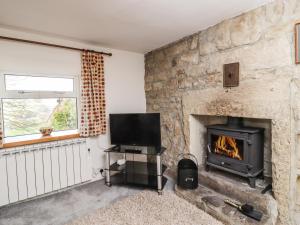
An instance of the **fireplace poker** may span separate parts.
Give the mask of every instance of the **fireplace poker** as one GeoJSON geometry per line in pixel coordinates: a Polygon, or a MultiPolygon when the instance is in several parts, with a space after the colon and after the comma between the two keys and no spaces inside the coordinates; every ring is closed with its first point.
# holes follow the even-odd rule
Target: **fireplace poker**
{"type": "Polygon", "coordinates": [[[243,214],[258,221],[260,221],[262,217],[262,213],[253,209],[255,208],[251,205],[247,204],[243,204],[243,205],[232,201],[232,200],[227,199],[223,201],[225,202],[225,203],[232,206],[236,208],[243,214]]]}

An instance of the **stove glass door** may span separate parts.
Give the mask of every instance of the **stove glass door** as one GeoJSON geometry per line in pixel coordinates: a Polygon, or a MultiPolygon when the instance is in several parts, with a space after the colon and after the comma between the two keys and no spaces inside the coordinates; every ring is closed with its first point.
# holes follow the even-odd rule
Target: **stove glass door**
{"type": "Polygon", "coordinates": [[[243,158],[244,154],[243,149],[244,151],[244,140],[240,139],[237,139],[233,137],[222,135],[211,134],[211,149],[212,153],[234,159],[239,160],[244,160],[243,158]]]}

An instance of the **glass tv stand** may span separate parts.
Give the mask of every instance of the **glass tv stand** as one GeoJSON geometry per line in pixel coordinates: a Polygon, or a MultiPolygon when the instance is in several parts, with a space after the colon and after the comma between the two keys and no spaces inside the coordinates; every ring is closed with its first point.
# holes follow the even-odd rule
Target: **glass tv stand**
{"type": "Polygon", "coordinates": [[[118,184],[133,185],[142,186],[154,189],[156,189],[160,195],[168,179],[162,175],[167,167],[162,164],[162,153],[167,149],[164,147],[158,147],[124,146],[115,146],[105,150],[106,156],[105,182],[107,186],[111,186],[113,184],[118,184]],[[128,160],[128,155],[133,153],[133,157],[138,154],[141,155],[154,156],[156,159],[151,162],[145,162],[132,160],[128,160]],[[111,164],[111,153],[122,154],[125,161],[125,163],[121,165],[118,165],[117,162],[111,164]]]}

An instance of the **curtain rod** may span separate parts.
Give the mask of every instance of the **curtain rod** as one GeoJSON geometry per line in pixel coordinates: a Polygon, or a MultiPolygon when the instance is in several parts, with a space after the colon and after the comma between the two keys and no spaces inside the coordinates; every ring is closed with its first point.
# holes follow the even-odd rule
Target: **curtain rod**
{"type": "MultiPolygon", "coordinates": [[[[28,40],[16,38],[8,37],[4,36],[0,36],[0,39],[13,41],[27,43],[40,45],[44,46],[60,48],[65,49],[79,51],[84,51],[87,49],[82,49],[78,48],[65,46],[61,45],[47,43],[35,41],[28,40]]],[[[112,56],[112,53],[101,52],[92,50],[87,50],[89,51],[101,54],[103,55],[112,56]]]]}

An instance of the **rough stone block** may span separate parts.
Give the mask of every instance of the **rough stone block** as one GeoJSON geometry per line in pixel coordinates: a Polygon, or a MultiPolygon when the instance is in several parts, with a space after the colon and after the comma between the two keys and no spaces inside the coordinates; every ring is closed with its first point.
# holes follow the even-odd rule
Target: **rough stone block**
{"type": "Polygon", "coordinates": [[[190,51],[190,52],[183,54],[180,56],[180,60],[186,62],[193,64],[198,64],[199,62],[199,52],[197,51],[190,51]]]}
{"type": "Polygon", "coordinates": [[[188,44],[186,39],[178,41],[176,45],[172,45],[168,47],[165,49],[164,50],[165,54],[169,56],[175,56],[179,54],[181,54],[188,50],[189,48],[188,49],[188,44]]]}
{"type": "Polygon", "coordinates": [[[193,50],[197,48],[198,48],[198,42],[199,38],[198,34],[196,34],[192,35],[189,39],[189,46],[191,50],[193,50]]]}

